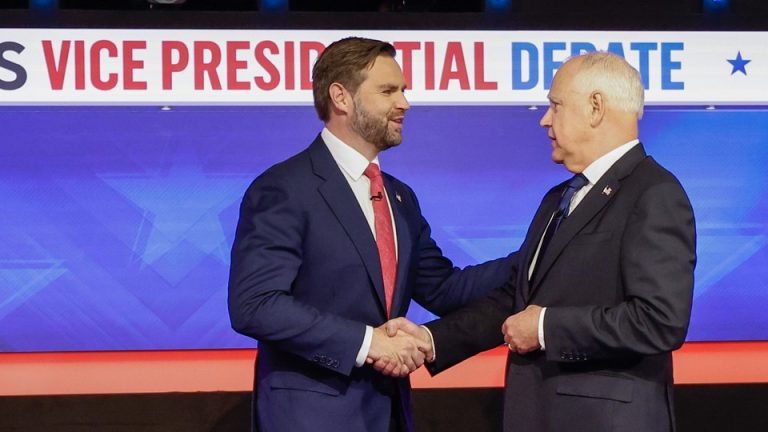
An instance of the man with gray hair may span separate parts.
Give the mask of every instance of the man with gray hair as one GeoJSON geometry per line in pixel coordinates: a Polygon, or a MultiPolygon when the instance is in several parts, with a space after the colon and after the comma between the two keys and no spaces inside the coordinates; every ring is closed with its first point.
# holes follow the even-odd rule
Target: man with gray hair
{"type": "MultiPolygon", "coordinates": [[[[399,329],[433,342],[435,359],[426,366],[433,375],[479,352],[505,343],[509,347],[504,406],[504,430],[533,432],[586,431],[660,432],[674,430],[672,352],[683,344],[689,324],[696,257],[694,215],[689,201],[677,178],[647,155],[638,138],[638,121],[642,114],[643,87],[639,74],[623,58],[607,53],[591,53],[571,58],[557,72],[548,95],[550,106],[540,122],[551,141],[552,160],[574,174],[573,178],[551,189],[544,197],[513,263],[513,275],[503,287],[485,298],[420,328],[401,318],[387,323],[388,333],[399,329]]],[[[379,361],[374,367],[387,373],[388,365],[379,361]]]]}

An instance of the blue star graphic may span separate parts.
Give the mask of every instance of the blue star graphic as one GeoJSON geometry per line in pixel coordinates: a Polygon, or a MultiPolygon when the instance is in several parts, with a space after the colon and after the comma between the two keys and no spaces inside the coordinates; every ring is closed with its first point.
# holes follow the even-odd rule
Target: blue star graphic
{"type": "Polygon", "coordinates": [[[240,199],[249,179],[238,176],[217,176],[204,173],[196,157],[186,154],[177,154],[169,171],[163,174],[101,175],[106,183],[144,211],[144,221],[150,226],[140,226],[133,248],[148,265],[170,266],[169,262],[159,262],[170,252],[174,258],[172,267],[175,275],[169,279],[177,280],[185,275],[207,255],[212,255],[224,263],[228,262],[228,243],[219,216],[224,209],[240,199]],[[189,250],[190,245],[195,249],[195,253],[189,250]]]}
{"type": "Polygon", "coordinates": [[[746,65],[751,62],[751,60],[743,59],[741,55],[740,51],[738,51],[736,58],[732,60],[727,60],[732,66],[732,70],[731,75],[735,74],[736,72],[740,72],[747,76],[746,65]]]}

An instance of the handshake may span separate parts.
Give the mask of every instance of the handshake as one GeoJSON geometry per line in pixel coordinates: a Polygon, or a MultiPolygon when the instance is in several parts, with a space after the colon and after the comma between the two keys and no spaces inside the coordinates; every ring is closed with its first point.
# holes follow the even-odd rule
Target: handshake
{"type": "MultiPolygon", "coordinates": [[[[426,361],[430,362],[434,360],[433,343],[431,335],[429,331],[404,318],[400,317],[391,320],[379,327],[374,329],[371,344],[366,361],[382,374],[394,377],[405,377],[418,368],[426,361]]],[[[541,306],[535,305],[528,305],[524,310],[508,317],[500,328],[506,345],[512,351],[523,354],[542,349],[541,342],[539,338],[539,321],[543,311],[541,306]]]]}
{"type": "Polygon", "coordinates": [[[432,361],[434,357],[431,336],[427,330],[402,317],[393,319],[374,329],[370,348],[366,362],[372,365],[374,369],[383,374],[394,377],[405,377],[418,368],[426,361],[432,361]]]}

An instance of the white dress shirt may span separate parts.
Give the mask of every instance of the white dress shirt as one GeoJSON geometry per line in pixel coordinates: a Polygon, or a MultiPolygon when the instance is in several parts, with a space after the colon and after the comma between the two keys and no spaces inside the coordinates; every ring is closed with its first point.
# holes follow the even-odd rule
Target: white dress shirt
{"type": "MultiPolygon", "coordinates": [[[[622,156],[640,142],[637,138],[620,146],[600,157],[583,170],[582,174],[586,177],[588,183],[575,193],[571,200],[569,207],[568,214],[574,211],[586,195],[600,179],[622,156]]],[[[545,350],[544,319],[546,311],[546,306],[541,311],[538,323],[538,338],[541,346],[541,350],[545,350]]],[[[538,260],[538,256],[543,238],[542,236],[528,271],[529,281],[538,260]]]]}
{"type": "MultiPolygon", "coordinates": [[[[371,161],[331,133],[327,128],[322,128],[321,137],[350,186],[367,221],[375,240],[376,236],[374,211],[370,193],[370,180],[363,173],[371,162],[380,166],[378,156],[371,161]]],[[[367,325],[364,339],[356,358],[356,366],[360,367],[364,365],[372,342],[373,328],[367,325]]],[[[391,206],[386,192],[385,199],[387,200],[393,227],[395,250],[397,255],[397,233],[391,206]]]]}

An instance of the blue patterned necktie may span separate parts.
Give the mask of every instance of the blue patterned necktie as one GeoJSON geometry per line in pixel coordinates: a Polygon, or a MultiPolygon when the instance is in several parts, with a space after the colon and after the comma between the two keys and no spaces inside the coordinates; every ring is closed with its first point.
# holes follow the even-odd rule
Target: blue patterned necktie
{"type": "Polygon", "coordinates": [[[558,207],[553,216],[551,221],[544,234],[538,256],[536,265],[531,280],[535,278],[536,272],[543,257],[547,247],[551,241],[562,222],[567,218],[571,200],[577,191],[589,182],[584,175],[580,173],[572,177],[567,184],[560,199],[558,207]]]}

